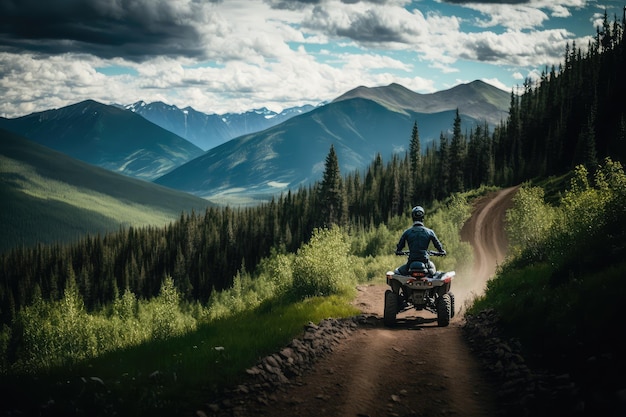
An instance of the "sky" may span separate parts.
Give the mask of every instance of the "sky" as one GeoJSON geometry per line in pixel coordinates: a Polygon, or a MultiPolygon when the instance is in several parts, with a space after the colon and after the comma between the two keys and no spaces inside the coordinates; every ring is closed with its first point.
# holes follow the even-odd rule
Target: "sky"
{"type": "Polygon", "coordinates": [[[376,87],[397,83],[421,94],[431,93],[480,79],[508,92],[519,89],[526,79],[537,79],[544,70],[562,63],[567,44],[586,49],[606,11],[610,21],[621,20],[626,0],[368,0],[0,0],[0,116],[12,118],[92,99],[108,105],[159,101],[182,108],[189,106],[207,114],[237,113],[264,107],[277,112],[290,107],[327,102],[358,86],[376,87]]]}

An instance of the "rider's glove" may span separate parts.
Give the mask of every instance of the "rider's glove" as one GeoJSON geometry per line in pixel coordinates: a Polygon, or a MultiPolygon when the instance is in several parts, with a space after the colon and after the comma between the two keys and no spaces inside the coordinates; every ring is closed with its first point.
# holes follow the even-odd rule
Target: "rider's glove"
{"type": "Polygon", "coordinates": [[[446,256],[447,254],[448,253],[444,250],[441,251],[441,256],[446,256]]]}
{"type": "Polygon", "coordinates": [[[399,250],[396,250],[395,254],[401,256],[399,255],[404,255],[403,251],[399,250]]]}

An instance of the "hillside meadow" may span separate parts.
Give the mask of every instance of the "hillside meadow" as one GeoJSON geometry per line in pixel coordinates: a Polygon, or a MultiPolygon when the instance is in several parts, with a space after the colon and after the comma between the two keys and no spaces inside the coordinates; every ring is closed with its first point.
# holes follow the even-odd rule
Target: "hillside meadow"
{"type": "Polygon", "coordinates": [[[161,227],[177,220],[182,213],[195,209],[201,211],[211,204],[205,200],[188,194],[160,187],[146,181],[129,178],[122,175],[86,164],[21,137],[0,129],[0,199],[2,206],[0,213],[0,223],[3,227],[3,232],[0,236],[0,252],[6,251],[17,246],[34,246],[38,244],[63,243],[72,242],[87,235],[103,234],[132,226],[139,227],[152,225],[161,227]]]}

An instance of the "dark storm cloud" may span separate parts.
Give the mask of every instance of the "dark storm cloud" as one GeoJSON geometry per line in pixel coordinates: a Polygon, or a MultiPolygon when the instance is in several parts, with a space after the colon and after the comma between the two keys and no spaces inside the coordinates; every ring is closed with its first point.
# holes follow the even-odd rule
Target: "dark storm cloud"
{"type": "Polygon", "coordinates": [[[446,3],[459,4],[522,4],[529,3],[531,0],[442,0],[446,3]]]}
{"type": "Polygon", "coordinates": [[[104,58],[121,57],[134,60],[141,60],[154,55],[187,56],[195,56],[201,53],[198,31],[193,27],[194,11],[194,4],[188,9],[175,8],[165,0],[14,0],[1,0],[0,5],[0,50],[16,52],[26,50],[48,54],[71,52],[93,54],[104,58]]]}
{"type": "Polygon", "coordinates": [[[320,4],[322,0],[265,0],[266,3],[271,7],[275,9],[286,10],[299,10],[307,6],[320,4]]]}
{"type": "MultiPolygon", "coordinates": [[[[265,0],[271,7],[276,9],[291,10],[298,10],[311,5],[318,5],[324,2],[323,0],[265,0]]],[[[345,4],[355,4],[360,2],[376,4],[384,4],[390,1],[388,0],[339,0],[345,4]]]]}
{"type": "Polygon", "coordinates": [[[419,28],[415,26],[415,21],[407,12],[400,12],[398,8],[371,8],[350,12],[346,9],[338,12],[333,8],[318,5],[312,9],[309,19],[303,22],[303,27],[319,31],[327,35],[347,38],[363,44],[376,45],[391,43],[407,43],[407,39],[418,35],[419,28]]]}
{"type": "Polygon", "coordinates": [[[349,27],[339,28],[336,31],[337,35],[349,38],[359,42],[370,43],[399,42],[403,42],[404,34],[401,30],[401,28],[386,24],[382,22],[379,16],[373,13],[369,12],[355,18],[349,27]]]}

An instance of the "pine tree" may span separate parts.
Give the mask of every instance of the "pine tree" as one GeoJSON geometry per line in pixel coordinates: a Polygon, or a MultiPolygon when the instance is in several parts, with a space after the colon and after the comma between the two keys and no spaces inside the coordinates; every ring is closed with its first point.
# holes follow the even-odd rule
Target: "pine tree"
{"type": "Polygon", "coordinates": [[[411,178],[413,184],[414,190],[412,197],[415,201],[419,192],[419,188],[421,184],[421,173],[422,167],[421,146],[417,122],[415,121],[412,129],[411,138],[409,146],[409,155],[411,178]]]}
{"type": "Polygon", "coordinates": [[[575,164],[581,163],[586,166],[589,171],[594,172],[598,164],[595,133],[595,105],[590,113],[586,124],[582,128],[579,135],[577,146],[575,164]]]}
{"type": "Polygon", "coordinates": [[[325,161],[325,170],[323,175],[323,179],[318,188],[318,200],[320,217],[320,225],[324,226],[337,225],[344,225],[347,220],[347,202],[346,195],[343,188],[343,183],[340,172],[338,160],[333,144],[330,149],[325,161]]]}
{"type": "Polygon", "coordinates": [[[433,194],[438,198],[443,198],[447,196],[450,190],[450,151],[447,137],[441,132],[440,137],[439,153],[438,155],[439,159],[437,169],[434,175],[433,184],[435,188],[433,194]]]}
{"type": "Polygon", "coordinates": [[[450,162],[449,166],[450,172],[450,192],[464,191],[464,184],[463,175],[465,155],[465,140],[461,132],[461,121],[458,109],[457,108],[454,122],[452,139],[450,145],[450,162]]]}

